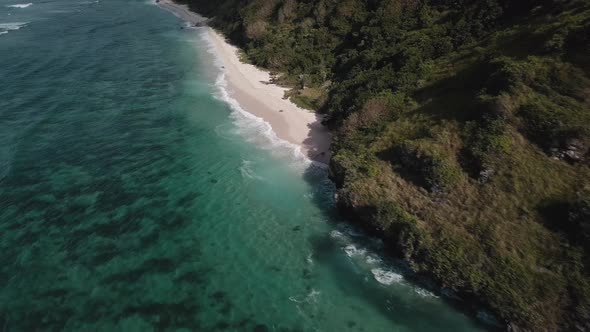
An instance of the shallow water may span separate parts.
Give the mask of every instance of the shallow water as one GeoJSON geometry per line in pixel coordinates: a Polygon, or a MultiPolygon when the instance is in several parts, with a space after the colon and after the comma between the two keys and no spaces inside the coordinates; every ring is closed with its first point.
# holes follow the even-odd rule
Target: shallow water
{"type": "Polygon", "coordinates": [[[222,89],[223,80],[199,30],[182,29],[180,20],[145,1],[41,1],[32,3],[0,0],[0,325],[3,331],[63,330],[147,331],[151,330],[308,331],[479,331],[477,324],[432,293],[406,281],[402,267],[379,256],[380,243],[363,236],[344,224],[333,209],[333,188],[324,170],[308,163],[289,145],[275,140],[265,124],[231,106],[222,89]]]}

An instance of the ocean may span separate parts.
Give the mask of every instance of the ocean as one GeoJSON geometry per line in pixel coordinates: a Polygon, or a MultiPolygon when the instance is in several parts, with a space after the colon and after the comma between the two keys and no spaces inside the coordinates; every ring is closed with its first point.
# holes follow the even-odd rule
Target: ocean
{"type": "Polygon", "coordinates": [[[226,94],[223,76],[203,30],[186,28],[182,21],[148,1],[101,0],[97,1],[45,0],[30,3],[0,0],[0,331],[450,331],[484,331],[477,321],[450,305],[434,291],[410,282],[403,263],[381,256],[383,244],[350,226],[334,207],[334,188],[324,167],[310,163],[294,146],[277,139],[266,123],[246,113],[226,94]]]}

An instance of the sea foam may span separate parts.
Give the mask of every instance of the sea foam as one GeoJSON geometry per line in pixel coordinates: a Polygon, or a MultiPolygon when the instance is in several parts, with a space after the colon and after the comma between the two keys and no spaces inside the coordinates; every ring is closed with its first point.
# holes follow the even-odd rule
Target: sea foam
{"type": "Polygon", "coordinates": [[[10,31],[14,30],[18,30],[23,27],[24,27],[29,23],[27,22],[14,22],[12,23],[1,23],[0,26],[0,35],[2,35],[6,34],[10,31]]]}
{"type": "Polygon", "coordinates": [[[378,253],[382,251],[383,245],[380,240],[369,237],[360,230],[348,224],[338,224],[337,229],[330,232],[330,237],[335,241],[341,245],[341,248],[354,265],[364,271],[370,272],[370,274],[377,283],[387,286],[399,285],[423,298],[438,298],[438,296],[429,290],[413,285],[409,282],[406,282],[402,271],[406,271],[403,267],[395,263],[382,258],[378,253]]]}
{"type": "Polygon", "coordinates": [[[357,248],[355,245],[351,244],[348,244],[344,249],[345,252],[348,257],[352,257],[359,256],[364,257],[366,254],[366,250],[361,248],[357,248]]]}
{"type": "Polygon", "coordinates": [[[23,4],[18,4],[8,5],[5,7],[16,8],[26,8],[33,5],[33,3],[27,3],[23,4]]]}
{"type": "Polygon", "coordinates": [[[0,23],[0,30],[6,30],[4,31],[11,30],[18,30],[23,27],[24,27],[29,23],[27,22],[13,22],[11,23],[0,23]]]}
{"type": "Polygon", "coordinates": [[[370,270],[376,280],[380,283],[384,285],[390,285],[401,282],[403,280],[403,276],[399,274],[392,271],[387,270],[380,268],[375,268],[370,270]]]}
{"type": "Polygon", "coordinates": [[[255,173],[253,166],[254,162],[252,161],[246,160],[242,160],[242,163],[239,169],[243,178],[251,179],[256,180],[263,180],[263,178],[255,173]]]}
{"type": "MultiPolygon", "coordinates": [[[[225,73],[222,68],[217,77],[215,84],[217,91],[215,97],[229,105],[232,111],[230,115],[235,125],[235,133],[246,139],[249,142],[261,148],[269,151],[274,155],[282,159],[288,160],[300,170],[304,170],[313,165],[320,168],[326,168],[324,164],[315,162],[309,159],[302,151],[300,146],[279,138],[273,130],[271,126],[267,121],[244,110],[237,100],[231,96],[229,90],[225,73]]],[[[214,65],[218,68],[224,67],[223,60],[218,54],[211,38],[208,34],[206,28],[195,28],[198,29],[203,29],[202,38],[207,45],[207,52],[213,56],[214,60],[214,65]]]]}
{"type": "Polygon", "coordinates": [[[423,288],[415,287],[414,290],[415,293],[422,297],[427,298],[440,298],[432,292],[423,288]]]}

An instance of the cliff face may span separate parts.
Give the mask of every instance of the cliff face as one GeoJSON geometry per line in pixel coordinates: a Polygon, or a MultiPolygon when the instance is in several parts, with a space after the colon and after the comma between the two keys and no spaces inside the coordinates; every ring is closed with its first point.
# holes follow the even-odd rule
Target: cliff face
{"type": "Polygon", "coordinates": [[[513,328],[535,331],[590,331],[590,5],[589,1],[541,0],[513,1],[501,0],[249,0],[188,1],[241,47],[249,61],[283,74],[279,80],[294,87],[290,94],[295,103],[327,113],[335,136],[331,173],[339,188],[339,206],[357,212],[360,221],[380,233],[398,253],[407,259],[416,271],[434,278],[443,286],[478,300],[513,328]]]}

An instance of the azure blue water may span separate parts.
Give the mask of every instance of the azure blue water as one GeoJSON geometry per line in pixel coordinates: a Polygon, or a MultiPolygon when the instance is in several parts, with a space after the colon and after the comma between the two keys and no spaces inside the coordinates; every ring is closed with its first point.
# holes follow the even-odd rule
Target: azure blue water
{"type": "Polygon", "coordinates": [[[477,322],[446,304],[439,296],[406,280],[401,266],[379,256],[381,244],[353,230],[334,212],[333,189],[324,169],[312,165],[287,144],[275,140],[264,123],[239,111],[225,99],[217,65],[201,30],[186,29],[177,18],[146,1],[102,0],[98,1],[48,0],[20,3],[10,0],[0,0],[0,331],[173,331],[481,331],[477,322]]]}

